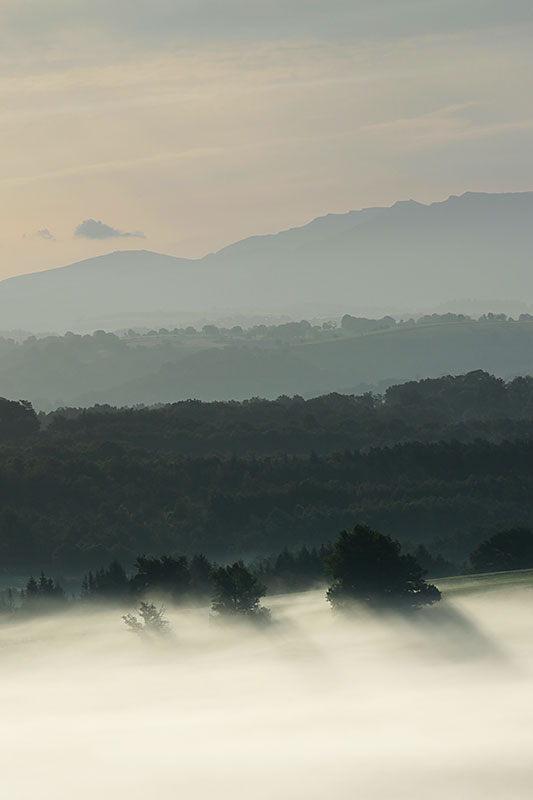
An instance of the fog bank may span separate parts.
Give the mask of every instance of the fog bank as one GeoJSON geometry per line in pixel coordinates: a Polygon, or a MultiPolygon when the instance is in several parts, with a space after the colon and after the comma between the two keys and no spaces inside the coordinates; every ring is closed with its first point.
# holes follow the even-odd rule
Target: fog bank
{"type": "Polygon", "coordinates": [[[266,599],[276,621],[267,631],[213,624],[206,609],[169,609],[172,632],[163,642],[149,644],[127,632],[117,609],[85,613],[73,612],[47,619],[3,626],[0,676],[3,740],[2,793],[11,800],[39,795],[42,799],[84,798],[233,798],[362,798],[366,800],[415,797],[480,799],[530,797],[533,652],[531,609],[532,587],[518,583],[497,591],[453,592],[438,606],[427,610],[416,623],[397,618],[377,619],[360,613],[348,620],[334,616],[320,591],[266,599]]]}

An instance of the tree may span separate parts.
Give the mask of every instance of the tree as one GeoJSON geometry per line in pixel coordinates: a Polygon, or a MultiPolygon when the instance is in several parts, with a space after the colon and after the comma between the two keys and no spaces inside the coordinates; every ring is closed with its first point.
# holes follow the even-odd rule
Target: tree
{"type": "Polygon", "coordinates": [[[533,568],[533,532],[529,529],[520,527],[498,532],[481,543],[469,556],[470,568],[472,572],[489,572],[533,568]]]}
{"type": "Polygon", "coordinates": [[[401,554],[400,543],[367,526],[357,525],[352,532],[341,531],[330,555],[326,557],[326,568],[335,580],[327,593],[327,598],[334,608],[345,608],[351,601],[359,600],[372,607],[392,607],[415,608],[438,601],[441,597],[439,589],[423,580],[424,570],[413,556],[401,554]]]}
{"type": "Polygon", "coordinates": [[[54,610],[65,606],[67,602],[64,591],[58,582],[41,572],[41,574],[38,581],[31,577],[28,581],[21,595],[22,603],[22,608],[27,611],[36,612],[54,610]]]}
{"type": "Polygon", "coordinates": [[[189,567],[190,579],[190,588],[192,595],[199,598],[209,596],[212,589],[211,578],[212,566],[208,559],[202,554],[196,554],[191,558],[189,567]]]}
{"type": "Polygon", "coordinates": [[[175,600],[181,599],[189,589],[190,577],[187,560],[185,556],[175,558],[171,556],[149,557],[143,555],[138,557],[135,562],[137,573],[132,580],[133,589],[140,593],[151,590],[167,593],[175,600]]]}
{"type": "Polygon", "coordinates": [[[416,549],[414,555],[417,561],[424,570],[425,574],[429,574],[433,577],[444,577],[458,574],[458,567],[446,559],[439,553],[432,555],[422,543],[416,549]]]}
{"type": "Polygon", "coordinates": [[[82,597],[91,598],[98,597],[110,600],[119,600],[127,596],[131,591],[130,582],[124,569],[118,561],[114,560],[107,569],[100,569],[94,575],[91,571],[84,578],[82,584],[82,597]]]}
{"type": "Polygon", "coordinates": [[[38,418],[30,402],[22,400],[20,401],[14,401],[4,398],[0,398],[0,442],[4,443],[21,441],[31,436],[35,436],[39,431],[40,426],[38,418]]]}
{"type": "Polygon", "coordinates": [[[269,610],[260,606],[260,600],[266,593],[266,588],[256,576],[246,568],[241,560],[225,567],[219,567],[211,572],[211,579],[214,587],[212,605],[212,609],[220,615],[241,615],[261,617],[265,618],[269,616],[269,610]]]}
{"type": "Polygon", "coordinates": [[[217,336],[221,333],[218,327],[212,324],[207,324],[203,326],[202,331],[206,336],[217,336]]]}
{"type": "Polygon", "coordinates": [[[158,609],[154,604],[141,601],[138,611],[139,616],[142,622],[134,615],[129,613],[122,617],[126,625],[130,631],[139,635],[144,636],[152,634],[162,635],[168,632],[168,622],[164,616],[165,610],[163,606],[158,609]]]}
{"type": "Polygon", "coordinates": [[[32,575],[27,582],[24,597],[26,600],[30,600],[32,598],[36,597],[39,593],[39,589],[38,584],[34,577],[32,575]]]}

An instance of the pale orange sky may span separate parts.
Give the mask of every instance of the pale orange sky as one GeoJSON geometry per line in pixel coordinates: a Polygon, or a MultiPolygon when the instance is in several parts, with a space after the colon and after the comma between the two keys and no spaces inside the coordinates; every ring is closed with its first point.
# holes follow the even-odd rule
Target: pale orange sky
{"type": "Polygon", "coordinates": [[[48,268],[118,249],[147,249],[195,258],[250,234],[272,232],[303,223],[318,215],[413,198],[424,203],[467,191],[533,190],[533,108],[530,4],[515,0],[505,4],[476,0],[466,6],[453,0],[422,2],[294,0],[288,3],[235,0],[174,0],[88,2],[0,0],[0,133],[3,151],[0,166],[0,277],[48,268]],[[99,220],[118,234],[97,240],[73,234],[86,219],[99,220]],[[118,232],[143,232],[146,238],[119,236],[118,232]]]}

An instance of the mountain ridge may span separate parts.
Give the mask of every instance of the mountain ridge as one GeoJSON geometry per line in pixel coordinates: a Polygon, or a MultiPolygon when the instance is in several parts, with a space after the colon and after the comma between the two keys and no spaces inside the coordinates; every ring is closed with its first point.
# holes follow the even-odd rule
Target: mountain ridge
{"type": "Polygon", "coordinates": [[[384,307],[424,310],[458,296],[495,297],[533,301],[533,279],[530,266],[533,239],[533,192],[467,192],[428,204],[403,199],[390,206],[379,206],[316,217],[306,224],[275,233],[250,236],[197,259],[187,259],[147,250],[121,250],[45,270],[12,277],[0,282],[0,314],[3,328],[90,330],[98,317],[145,312],[176,314],[176,322],[180,312],[253,308],[268,310],[343,303],[350,313],[365,313],[369,308],[384,307]]]}

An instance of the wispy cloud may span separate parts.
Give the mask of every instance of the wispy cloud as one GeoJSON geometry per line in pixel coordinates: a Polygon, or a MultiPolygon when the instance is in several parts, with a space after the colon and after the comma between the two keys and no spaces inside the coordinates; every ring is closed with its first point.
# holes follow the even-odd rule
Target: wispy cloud
{"type": "Polygon", "coordinates": [[[23,239],[40,239],[50,241],[56,241],[55,237],[48,228],[43,228],[31,233],[23,233],[23,239]]]}
{"type": "Polygon", "coordinates": [[[89,164],[82,164],[70,167],[60,168],[46,173],[38,172],[34,174],[14,176],[0,179],[0,185],[13,185],[13,186],[30,184],[35,182],[48,181],[62,178],[99,172],[111,172],[115,170],[128,170],[145,165],[156,165],[160,163],[192,159],[200,159],[210,156],[215,156],[222,153],[222,148],[194,148],[181,152],[158,153],[131,159],[117,159],[109,161],[102,161],[89,164]]]}
{"type": "Polygon", "coordinates": [[[386,135],[392,149],[405,149],[414,150],[418,148],[436,146],[466,140],[472,140],[507,134],[519,133],[533,128],[533,119],[510,120],[485,123],[480,123],[469,117],[465,112],[476,107],[476,103],[462,103],[444,107],[419,115],[363,126],[360,130],[373,136],[386,135]]]}

